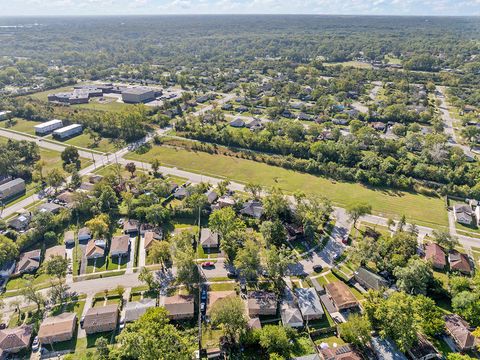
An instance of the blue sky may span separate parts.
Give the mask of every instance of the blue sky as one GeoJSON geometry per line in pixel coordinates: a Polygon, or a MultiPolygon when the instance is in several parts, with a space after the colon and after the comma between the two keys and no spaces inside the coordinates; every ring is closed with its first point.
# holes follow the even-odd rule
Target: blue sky
{"type": "Polygon", "coordinates": [[[471,15],[480,16],[480,0],[339,0],[0,0],[0,15],[102,15],[131,14],[248,14],[256,13],[285,14],[341,14],[364,15],[471,15]]]}

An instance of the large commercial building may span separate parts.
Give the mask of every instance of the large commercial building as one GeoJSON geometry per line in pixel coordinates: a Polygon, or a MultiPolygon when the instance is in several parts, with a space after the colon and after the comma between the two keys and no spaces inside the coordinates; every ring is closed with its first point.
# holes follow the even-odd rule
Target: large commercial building
{"type": "Polygon", "coordinates": [[[22,178],[17,178],[1,185],[0,186],[0,201],[4,201],[13,197],[17,195],[21,194],[25,192],[25,182],[22,178]]]}
{"type": "Polygon", "coordinates": [[[122,93],[122,100],[126,103],[135,103],[133,104],[143,103],[151,101],[155,99],[155,92],[153,89],[144,87],[136,87],[132,88],[125,89],[122,93]]]}
{"type": "Polygon", "coordinates": [[[59,129],[53,131],[53,136],[58,139],[62,140],[65,139],[81,134],[83,130],[83,128],[81,124],[72,124],[59,129]]]}
{"type": "Polygon", "coordinates": [[[62,120],[54,119],[44,123],[34,126],[35,132],[38,135],[44,135],[48,134],[53,131],[62,127],[63,127],[63,123],[62,120]]]}

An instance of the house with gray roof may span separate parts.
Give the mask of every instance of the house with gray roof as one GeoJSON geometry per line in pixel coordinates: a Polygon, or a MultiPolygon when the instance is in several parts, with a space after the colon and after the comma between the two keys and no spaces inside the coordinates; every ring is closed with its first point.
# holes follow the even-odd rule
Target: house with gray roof
{"type": "Polygon", "coordinates": [[[453,213],[455,221],[461,224],[468,225],[466,226],[470,226],[473,224],[475,215],[472,209],[469,205],[463,204],[456,204],[453,208],[453,213]]]}
{"type": "Polygon", "coordinates": [[[125,322],[131,322],[135,321],[141,317],[148,309],[156,306],[156,299],[145,298],[138,301],[128,302],[125,307],[125,322]]]}
{"type": "Polygon", "coordinates": [[[319,298],[314,288],[296,288],[295,292],[298,301],[298,305],[303,318],[306,321],[321,319],[324,315],[324,311],[319,298]]]}
{"type": "Polygon", "coordinates": [[[355,271],[354,276],[355,280],[364,288],[368,291],[368,289],[379,290],[382,288],[388,288],[389,286],[388,281],[379,275],[372,272],[363,267],[360,267],[355,271]]]}

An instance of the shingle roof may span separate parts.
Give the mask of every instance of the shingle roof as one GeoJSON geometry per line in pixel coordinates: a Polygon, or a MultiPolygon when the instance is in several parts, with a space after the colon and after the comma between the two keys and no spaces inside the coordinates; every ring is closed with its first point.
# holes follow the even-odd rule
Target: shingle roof
{"type": "Polygon", "coordinates": [[[46,248],[45,257],[45,261],[51,260],[51,257],[59,256],[64,257],[66,253],[64,245],[59,245],[51,247],[47,249],[46,248]]]}
{"type": "Polygon", "coordinates": [[[149,249],[152,246],[154,242],[160,240],[160,236],[153,231],[146,231],[144,237],[144,247],[145,249],[149,249]]]}
{"type": "Polygon", "coordinates": [[[433,264],[438,267],[445,267],[446,265],[446,255],[442,247],[435,243],[430,243],[425,246],[425,259],[428,260],[432,261],[433,264]]]}
{"type": "Polygon", "coordinates": [[[92,239],[87,243],[85,254],[88,259],[88,257],[99,256],[104,256],[105,252],[105,249],[97,245],[96,240],[92,239]]]}
{"type": "Polygon", "coordinates": [[[171,316],[184,315],[194,315],[194,301],[193,296],[187,295],[189,296],[183,295],[175,295],[173,296],[165,297],[164,306],[171,316]]]}
{"type": "Polygon", "coordinates": [[[37,269],[40,265],[41,249],[36,249],[38,250],[34,250],[27,252],[21,254],[18,263],[17,261],[15,272],[18,273],[25,271],[28,269],[32,268],[37,269]]]}
{"type": "Polygon", "coordinates": [[[466,255],[455,250],[452,250],[449,254],[449,258],[450,268],[451,270],[455,270],[466,273],[470,273],[472,271],[470,263],[467,256],[466,255]]]}
{"type": "Polygon", "coordinates": [[[355,297],[350,290],[347,285],[340,281],[329,283],[324,286],[327,292],[331,297],[338,308],[348,307],[352,307],[358,305],[358,302],[355,297]]]}
{"type": "Polygon", "coordinates": [[[141,317],[147,310],[148,308],[156,306],[156,299],[145,298],[144,299],[137,301],[132,302],[128,302],[125,307],[125,321],[128,322],[134,321],[141,317]]]}
{"type": "Polygon", "coordinates": [[[19,327],[0,330],[0,349],[4,351],[4,352],[15,351],[19,349],[28,347],[32,333],[32,327],[29,325],[24,325],[19,327]]]}
{"type": "Polygon", "coordinates": [[[303,320],[302,315],[299,309],[293,305],[285,302],[286,303],[282,303],[281,308],[281,314],[282,324],[285,326],[296,326],[302,324],[303,326],[303,320]]]}
{"type": "Polygon", "coordinates": [[[130,239],[128,235],[123,235],[119,236],[114,236],[112,239],[110,247],[110,254],[117,254],[119,253],[124,254],[128,252],[129,244],[130,239]]]}
{"type": "Polygon", "coordinates": [[[219,243],[218,237],[219,239],[219,237],[217,232],[213,232],[208,228],[202,228],[201,233],[200,239],[200,243],[202,247],[218,247],[219,243]]]}
{"type": "Polygon", "coordinates": [[[475,343],[475,339],[469,330],[469,326],[467,322],[460,317],[459,315],[455,314],[449,314],[444,317],[445,321],[445,325],[447,330],[452,336],[462,351],[473,347],[475,343]]]}
{"type": "Polygon", "coordinates": [[[84,318],[84,328],[99,326],[116,323],[118,316],[118,305],[114,304],[98,307],[89,308],[84,318]]]}
{"type": "Polygon", "coordinates": [[[388,287],[388,282],[383,278],[377,274],[374,273],[362,267],[359,267],[356,271],[354,275],[356,280],[365,284],[367,288],[378,290],[383,287],[388,287]]]}
{"type": "Polygon", "coordinates": [[[323,315],[324,311],[319,298],[314,288],[297,288],[295,291],[298,300],[298,304],[303,317],[307,316],[318,315],[323,315]]]}
{"type": "Polygon", "coordinates": [[[75,313],[62,313],[62,314],[44,319],[40,326],[39,330],[38,335],[40,339],[54,338],[65,334],[72,334],[75,327],[77,318],[75,313]]]}

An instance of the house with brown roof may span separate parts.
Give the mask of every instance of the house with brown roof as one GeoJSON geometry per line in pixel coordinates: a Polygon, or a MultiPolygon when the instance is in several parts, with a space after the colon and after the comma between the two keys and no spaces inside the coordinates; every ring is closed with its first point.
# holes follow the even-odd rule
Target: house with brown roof
{"type": "Polygon", "coordinates": [[[338,310],[342,310],[357,307],[359,304],[357,300],[346,284],[340,281],[329,283],[325,285],[326,294],[327,294],[337,309],[338,310]]]}
{"type": "Polygon", "coordinates": [[[138,221],[129,219],[131,220],[125,220],[123,224],[123,230],[124,234],[129,235],[133,235],[137,233],[139,229],[138,228],[138,221]]]}
{"type": "Polygon", "coordinates": [[[59,245],[51,247],[45,250],[45,259],[43,260],[47,261],[51,260],[52,257],[59,256],[65,259],[66,253],[65,245],[59,245]]]}
{"type": "Polygon", "coordinates": [[[410,349],[408,349],[407,353],[411,359],[416,360],[422,360],[439,359],[441,358],[435,347],[433,346],[431,342],[426,339],[423,335],[418,334],[418,339],[417,343],[413,345],[410,349]]]}
{"type": "Polygon", "coordinates": [[[464,352],[473,349],[475,346],[475,338],[472,334],[469,329],[470,327],[468,323],[457,314],[449,314],[444,317],[445,321],[445,327],[448,334],[453,340],[459,351],[464,352]]]}
{"type": "Polygon", "coordinates": [[[267,316],[271,316],[276,315],[277,311],[277,297],[274,293],[265,291],[253,291],[248,294],[248,313],[250,317],[267,316]]]}
{"type": "Polygon", "coordinates": [[[67,207],[71,207],[74,202],[74,193],[73,193],[69,191],[66,191],[60,194],[56,197],[60,202],[64,203],[67,207]]]}
{"type": "Polygon", "coordinates": [[[219,235],[218,233],[213,231],[208,228],[203,228],[201,229],[200,240],[200,245],[205,249],[215,249],[219,247],[219,235]]]}
{"type": "Polygon", "coordinates": [[[77,317],[75,313],[62,313],[62,314],[44,319],[39,328],[38,336],[41,344],[51,344],[57,342],[61,342],[70,340],[74,335],[77,323],[77,317]]]}
{"type": "Polygon", "coordinates": [[[118,320],[119,313],[118,309],[118,305],[114,304],[98,307],[94,307],[89,309],[86,314],[83,321],[83,328],[87,334],[92,334],[102,332],[112,331],[116,329],[118,320]]]}
{"type": "Polygon", "coordinates": [[[127,235],[122,235],[120,236],[114,236],[112,239],[110,247],[110,256],[127,256],[130,250],[130,237],[127,235]]]}
{"type": "Polygon", "coordinates": [[[28,348],[32,334],[32,326],[28,325],[22,325],[22,326],[0,330],[0,356],[5,356],[9,354],[13,354],[17,353],[22,350],[28,348]]]}
{"type": "Polygon", "coordinates": [[[430,243],[425,246],[425,258],[426,260],[431,262],[433,267],[436,269],[442,270],[445,268],[446,264],[446,256],[445,252],[441,246],[435,243],[430,243]]]}
{"type": "Polygon", "coordinates": [[[319,349],[320,353],[321,360],[362,360],[362,356],[352,347],[348,344],[342,346],[333,348],[327,347],[329,348],[323,348],[319,349]]]}
{"type": "Polygon", "coordinates": [[[41,250],[37,249],[20,254],[20,257],[16,265],[15,272],[16,275],[27,273],[30,273],[35,271],[39,268],[40,264],[41,254],[41,250]]]}
{"type": "Polygon", "coordinates": [[[169,318],[173,320],[179,320],[192,319],[194,315],[194,300],[193,296],[189,295],[176,295],[172,296],[165,297],[163,305],[169,314],[169,318]]]}
{"type": "Polygon", "coordinates": [[[468,256],[455,250],[451,250],[448,256],[448,259],[451,271],[456,271],[460,272],[464,274],[471,274],[472,270],[472,269],[468,256]]]}
{"type": "Polygon", "coordinates": [[[144,237],[144,248],[147,253],[149,251],[156,241],[158,241],[162,240],[161,236],[157,233],[153,231],[146,231],[144,237]]]}
{"type": "Polygon", "coordinates": [[[64,234],[64,244],[67,246],[73,246],[75,243],[75,236],[74,231],[66,231],[64,234]]]}
{"type": "Polygon", "coordinates": [[[100,258],[104,256],[105,254],[105,247],[106,245],[104,240],[97,240],[91,239],[86,246],[85,255],[88,260],[93,259],[100,258]]]}

